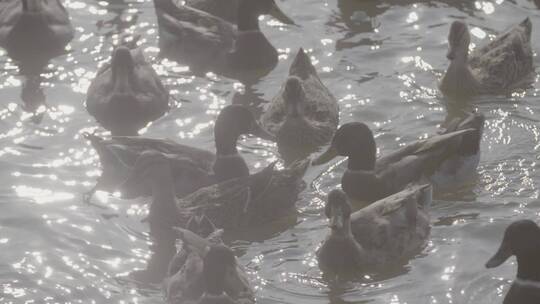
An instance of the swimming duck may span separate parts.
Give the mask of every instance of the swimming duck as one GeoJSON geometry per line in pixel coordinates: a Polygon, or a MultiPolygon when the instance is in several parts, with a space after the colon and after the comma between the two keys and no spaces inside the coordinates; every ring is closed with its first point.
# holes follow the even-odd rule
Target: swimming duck
{"type": "Polygon", "coordinates": [[[169,109],[169,93],[163,86],[159,77],[152,67],[146,60],[141,49],[130,50],[125,46],[118,46],[113,53],[111,63],[104,66],[100,69],[89,87],[87,94],[86,107],[89,113],[106,129],[110,130],[113,136],[132,136],[137,135],[137,131],[166,113],[169,109]]]}
{"type": "Polygon", "coordinates": [[[501,265],[512,256],[516,255],[518,265],[517,276],[505,298],[503,304],[535,304],[540,303],[540,227],[534,222],[530,220],[519,220],[509,225],[506,230],[501,245],[497,252],[486,264],[486,268],[493,268],[501,265]]]}
{"type": "Polygon", "coordinates": [[[436,189],[444,189],[455,185],[450,183],[462,183],[470,178],[476,171],[480,155],[480,143],[482,136],[484,121],[484,115],[477,113],[472,113],[462,120],[453,122],[442,134],[432,136],[427,139],[417,141],[378,159],[376,157],[376,144],[372,133],[368,126],[361,122],[347,123],[339,128],[334,137],[328,150],[313,161],[313,165],[323,164],[338,156],[348,156],[348,165],[341,181],[343,189],[351,199],[365,203],[373,202],[400,191],[411,182],[417,182],[426,178],[433,182],[436,189]]]}
{"type": "Polygon", "coordinates": [[[325,213],[329,221],[330,233],[320,248],[317,254],[320,268],[324,273],[343,274],[352,274],[368,270],[375,270],[380,267],[402,262],[420,252],[427,242],[430,232],[430,221],[427,209],[431,203],[431,185],[426,185],[410,187],[400,192],[378,201],[354,213],[345,193],[340,190],[334,190],[329,193],[325,213]]]}
{"type": "Polygon", "coordinates": [[[198,71],[211,71],[228,76],[239,78],[246,78],[267,74],[278,63],[278,52],[259,29],[259,15],[280,12],[274,15],[284,23],[294,24],[291,20],[279,10],[274,0],[239,0],[238,7],[238,19],[235,25],[218,17],[188,6],[175,4],[172,0],[154,0],[158,22],[160,39],[159,43],[162,55],[168,58],[188,64],[192,68],[198,71]]]}
{"type": "Polygon", "coordinates": [[[87,195],[87,201],[96,190],[115,191],[120,191],[124,197],[129,198],[151,195],[151,190],[143,184],[130,189],[118,187],[126,180],[140,155],[146,151],[156,151],[165,155],[170,162],[173,173],[176,195],[182,197],[202,187],[233,178],[249,175],[249,168],[237,149],[237,142],[239,137],[244,134],[250,134],[268,139],[274,139],[258,123],[249,109],[241,105],[230,105],[221,110],[216,120],[214,127],[216,154],[205,150],[180,144],[169,140],[138,137],[113,137],[107,140],[92,134],[84,134],[98,153],[103,171],[96,185],[87,195]]]}
{"type": "Polygon", "coordinates": [[[308,160],[296,162],[282,170],[275,170],[275,162],[257,173],[246,176],[230,179],[223,182],[204,187],[184,197],[177,199],[175,193],[173,174],[169,159],[161,153],[153,151],[145,151],[138,159],[128,179],[124,183],[123,188],[131,189],[147,185],[151,188],[153,202],[151,203],[149,221],[153,218],[161,225],[167,222],[164,218],[176,215],[175,226],[186,227],[188,220],[194,215],[204,214],[216,225],[228,231],[244,227],[266,223],[280,218],[291,213],[299,194],[305,187],[303,176],[309,164],[308,160]]]}
{"type": "MultiPolygon", "coordinates": [[[[216,230],[206,236],[200,235],[189,230],[177,228],[178,235],[182,241],[182,246],[170,263],[167,277],[164,285],[167,302],[172,304],[181,303],[207,303],[208,300],[212,299],[211,303],[234,303],[238,300],[245,304],[254,303],[254,292],[250,285],[245,272],[237,263],[232,251],[224,245],[221,238],[223,230],[216,230]]],[[[203,216],[203,226],[213,223],[203,216]]]]}
{"type": "MultiPolygon", "coordinates": [[[[154,151],[145,151],[138,158],[131,174],[121,188],[128,189],[136,189],[142,187],[150,187],[152,195],[152,200],[150,204],[148,220],[152,242],[152,249],[154,253],[150,259],[146,270],[136,275],[138,280],[148,282],[160,281],[165,273],[168,262],[174,254],[175,237],[173,227],[186,227],[193,216],[204,215],[219,227],[234,232],[241,228],[251,227],[265,224],[292,214],[299,194],[306,187],[302,179],[309,163],[305,161],[280,171],[274,170],[274,163],[259,172],[251,175],[232,179],[200,189],[180,199],[176,198],[173,170],[170,160],[164,154],[154,151]]],[[[191,163],[190,159],[183,162],[191,163]]]]}
{"type": "Polygon", "coordinates": [[[486,45],[475,50],[469,55],[470,36],[468,27],[463,21],[456,21],[452,23],[448,39],[449,43],[449,50],[447,56],[451,62],[439,86],[442,93],[450,97],[460,97],[481,94],[493,94],[507,92],[516,88],[525,86],[529,84],[534,73],[532,48],[530,42],[531,38],[532,24],[529,18],[518,24],[486,45]]]}
{"type": "Polygon", "coordinates": [[[19,62],[22,74],[35,74],[40,72],[49,60],[65,53],[65,47],[74,38],[74,29],[70,21],[68,12],[59,0],[9,0],[0,2],[0,46],[6,49],[9,57],[19,62]]]}
{"type": "Polygon", "coordinates": [[[283,87],[264,112],[261,119],[263,127],[276,136],[279,150],[284,159],[299,159],[314,151],[321,146],[329,142],[337,128],[339,121],[339,107],[335,98],[321,81],[309,58],[304,51],[300,49],[289,70],[289,76],[283,87]]]}

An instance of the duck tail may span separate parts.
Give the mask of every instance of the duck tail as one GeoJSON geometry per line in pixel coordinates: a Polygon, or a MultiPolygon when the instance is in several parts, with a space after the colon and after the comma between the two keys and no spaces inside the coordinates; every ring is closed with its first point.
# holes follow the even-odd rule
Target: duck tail
{"type": "Polygon", "coordinates": [[[532,23],[529,17],[527,17],[520,23],[520,27],[524,28],[526,35],[526,37],[529,39],[526,41],[530,41],[531,36],[532,32],[532,23]]]}
{"type": "Polygon", "coordinates": [[[98,136],[94,133],[84,132],[83,135],[83,137],[91,142],[92,146],[96,147],[104,140],[103,138],[98,136]]]}
{"type": "Polygon", "coordinates": [[[478,153],[480,149],[480,143],[482,138],[483,132],[484,127],[485,117],[482,113],[470,113],[466,118],[462,120],[458,127],[458,130],[474,129],[476,132],[470,132],[463,135],[459,151],[461,155],[474,155],[478,153]]]}
{"type": "Polygon", "coordinates": [[[300,48],[290,68],[289,75],[295,75],[303,79],[307,78],[310,75],[317,75],[317,72],[312,64],[310,59],[305,52],[303,48],[300,48]]]}

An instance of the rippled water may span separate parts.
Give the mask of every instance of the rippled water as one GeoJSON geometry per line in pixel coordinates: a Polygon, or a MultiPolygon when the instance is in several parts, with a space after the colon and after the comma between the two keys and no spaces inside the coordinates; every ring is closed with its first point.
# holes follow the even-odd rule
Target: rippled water
{"type": "MultiPolygon", "coordinates": [[[[162,301],[159,286],[138,285],[125,276],[135,268],[144,268],[149,252],[144,200],[123,201],[101,193],[94,207],[82,204],[81,194],[92,186],[99,171],[99,162],[93,150],[80,134],[97,127],[84,108],[85,92],[100,63],[108,58],[113,43],[123,31],[142,34],[146,53],[178,102],[176,109],[144,130],[146,136],[164,137],[213,150],[212,123],[219,109],[233,101],[247,103],[259,108],[277,92],[286,75],[293,55],[300,46],[308,49],[323,81],[340,101],[342,123],[359,120],[367,122],[374,130],[381,154],[434,131],[450,112],[460,111],[459,107],[447,108],[437,89],[436,81],[446,66],[446,38],[449,25],[455,19],[465,19],[471,26],[474,44],[482,44],[497,32],[529,15],[533,21],[533,49],[540,50],[540,12],[532,1],[520,0],[473,1],[461,0],[420,1],[322,0],[290,0],[279,3],[301,27],[281,27],[266,17],[261,28],[282,53],[278,67],[252,88],[245,88],[234,81],[210,74],[204,78],[193,76],[183,65],[158,59],[156,20],[151,0],[83,1],[65,0],[77,31],[70,54],[53,60],[45,76],[47,100],[51,108],[38,125],[18,106],[20,83],[16,67],[4,56],[0,57],[0,181],[0,303],[156,303],[162,301]]],[[[486,114],[487,120],[482,146],[483,153],[476,184],[436,201],[432,209],[433,228],[431,242],[422,254],[401,269],[368,276],[362,282],[341,284],[324,282],[317,267],[314,252],[326,234],[326,222],[322,213],[324,195],[339,183],[344,166],[312,168],[306,176],[308,187],[298,204],[299,216],[290,229],[275,226],[249,232],[230,243],[250,271],[260,303],[500,303],[515,273],[515,263],[507,263],[495,270],[486,270],[483,265],[496,248],[505,227],[515,219],[539,217],[537,156],[540,145],[538,81],[533,88],[507,96],[478,98],[475,107],[486,114]]],[[[276,147],[246,137],[239,145],[254,171],[277,157],[276,147]]]]}

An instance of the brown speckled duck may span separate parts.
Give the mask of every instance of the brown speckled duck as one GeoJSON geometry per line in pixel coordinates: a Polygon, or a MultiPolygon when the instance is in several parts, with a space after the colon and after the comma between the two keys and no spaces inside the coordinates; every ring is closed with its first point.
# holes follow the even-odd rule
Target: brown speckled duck
{"type": "Polygon", "coordinates": [[[276,136],[278,146],[280,153],[285,160],[293,160],[300,159],[315,151],[321,146],[329,142],[337,128],[339,121],[339,107],[336,99],[321,81],[313,65],[303,49],[300,49],[289,70],[289,76],[278,94],[271,102],[262,115],[261,120],[263,127],[276,136]]]}
{"type": "Polygon", "coordinates": [[[168,273],[164,284],[167,303],[173,304],[182,303],[238,303],[249,304],[254,303],[254,293],[244,270],[237,262],[231,250],[223,244],[221,237],[224,230],[217,230],[208,218],[202,216],[191,219],[187,229],[176,228],[179,237],[182,241],[182,246],[174,257],[169,265],[168,273]]]}
{"type": "Polygon", "coordinates": [[[88,89],[86,103],[87,110],[103,127],[111,132],[113,136],[132,136],[137,135],[139,130],[166,113],[169,109],[169,92],[164,87],[159,77],[153,68],[146,60],[140,48],[131,50],[125,46],[119,46],[114,50],[110,64],[104,65],[98,72],[88,89]]]}
{"type": "Polygon", "coordinates": [[[329,193],[325,213],[329,220],[330,232],[317,253],[320,269],[326,273],[331,273],[337,275],[350,275],[374,270],[405,261],[421,251],[427,243],[431,230],[428,210],[432,199],[431,188],[430,185],[412,186],[400,192],[378,201],[354,213],[345,193],[340,190],[334,190],[329,193]]]}
{"type": "Polygon", "coordinates": [[[468,27],[463,21],[456,21],[452,23],[448,39],[449,45],[448,57],[450,64],[439,86],[442,93],[452,98],[471,96],[481,94],[498,94],[507,92],[513,89],[529,85],[533,78],[534,71],[531,38],[532,24],[529,17],[483,47],[479,47],[469,54],[470,35],[468,27]]]}

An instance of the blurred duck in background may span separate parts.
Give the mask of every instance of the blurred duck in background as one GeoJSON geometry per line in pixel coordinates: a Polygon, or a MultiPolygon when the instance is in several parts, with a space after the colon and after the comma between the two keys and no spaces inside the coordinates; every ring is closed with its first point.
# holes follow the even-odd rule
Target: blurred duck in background
{"type": "Polygon", "coordinates": [[[442,93],[447,96],[454,99],[464,98],[481,94],[497,94],[506,93],[514,89],[526,87],[530,85],[534,79],[533,54],[531,44],[532,23],[528,17],[522,22],[500,35],[494,40],[482,47],[478,47],[469,55],[469,47],[471,38],[467,24],[461,21],[453,21],[448,38],[449,48],[447,56],[451,62],[439,86],[442,93]]]}
{"type": "Polygon", "coordinates": [[[9,57],[15,61],[23,78],[21,97],[24,109],[29,112],[35,112],[42,106],[46,105],[45,96],[41,87],[41,74],[51,59],[66,53],[66,46],[74,38],[74,29],[70,21],[69,14],[59,0],[6,0],[0,2],[0,46],[6,50],[9,57]]]}
{"type": "Polygon", "coordinates": [[[295,24],[278,7],[274,0],[239,0],[237,9],[238,15],[235,24],[195,8],[175,2],[181,2],[170,0],[154,0],[158,22],[160,39],[159,43],[161,54],[165,57],[190,66],[195,72],[205,72],[210,71],[248,82],[265,75],[275,67],[278,61],[278,52],[259,29],[259,15],[271,14],[284,24],[295,24]]]}

